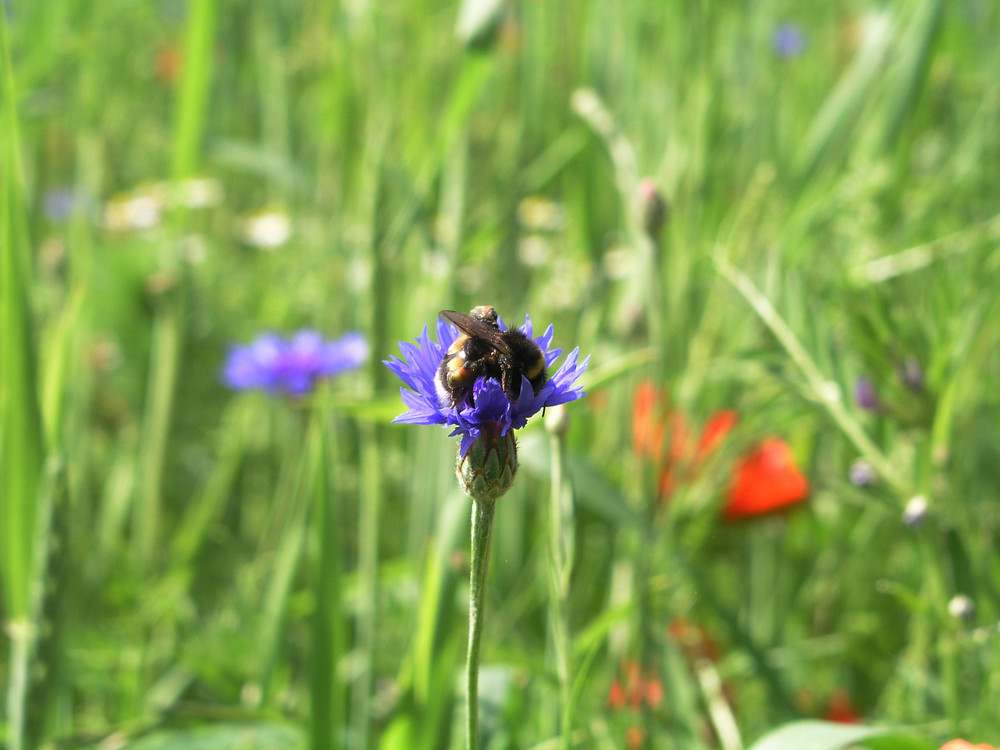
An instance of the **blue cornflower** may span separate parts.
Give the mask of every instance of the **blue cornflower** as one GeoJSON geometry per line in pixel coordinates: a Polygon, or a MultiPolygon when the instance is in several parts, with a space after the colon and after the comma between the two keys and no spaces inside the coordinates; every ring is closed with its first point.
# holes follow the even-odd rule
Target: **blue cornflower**
{"type": "Polygon", "coordinates": [[[263,334],[248,346],[233,346],[229,352],[223,374],[224,383],[235,390],[264,389],[273,393],[283,393],[298,396],[311,392],[316,387],[317,381],[356,367],[366,360],[368,352],[367,342],[360,333],[350,333],[335,341],[326,341],[317,331],[303,330],[287,339],[272,333],[263,334]]]}
{"type": "Polygon", "coordinates": [[[71,217],[76,207],[73,191],[68,188],[57,188],[46,192],[43,205],[44,210],[49,219],[56,223],[62,223],[71,217]]]}
{"type": "MultiPolygon", "coordinates": [[[[415,344],[400,342],[403,359],[391,357],[383,363],[410,388],[401,388],[401,397],[408,410],[396,418],[393,422],[416,424],[438,424],[452,429],[451,436],[461,435],[460,455],[465,455],[485,429],[505,437],[511,429],[523,428],[529,418],[547,406],[551,407],[581,398],[585,394],[577,380],[588,366],[589,358],[578,362],[579,349],[575,348],[536,394],[527,379],[523,376],[519,397],[514,401],[509,400],[498,382],[492,378],[481,378],[474,384],[472,397],[455,406],[441,403],[435,383],[440,363],[460,332],[451,324],[440,319],[437,324],[437,342],[431,339],[426,326],[415,344]]],[[[525,324],[519,329],[535,341],[544,353],[547,368],[551,367],[563,350],[551,348],[554,327],[549,326],[541,336],[534,337],[530,317],[526,316],[525,324]]],[[[498,320],[501,330],[508,330],[503,322],[498,320]]]]}
{"type": "Polygon", "coordinates": [[[775,28],[772,37],[772,46],[779,57],[786,59],[796,57],[804,51],[806,44],[806,36],[800,27],[791,23],[783,23],[775,28]]]}

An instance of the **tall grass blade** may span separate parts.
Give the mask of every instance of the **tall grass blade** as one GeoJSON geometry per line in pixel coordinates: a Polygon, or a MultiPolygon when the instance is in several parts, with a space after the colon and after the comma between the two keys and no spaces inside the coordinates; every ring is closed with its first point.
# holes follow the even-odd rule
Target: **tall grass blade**
{"type": "Polygon", "coordinates": [[[35,352],[36,338],[30,299],[32,276],[25,208],[25,190],[20,151],[20,134],[17,107],[18,100],[8,44],[5,11],[0,11],[0,101],[0,263],[0,494],[0,572],[11,652],[7,698],[7,743],[10,750],[19,750],[25,745],[25,711],[28,699],[31,652],[38,625],[33,599],[38,587],[44,556],[37,554],[41,476],[44,457],[41,419],[37,388],[35,352]]]}

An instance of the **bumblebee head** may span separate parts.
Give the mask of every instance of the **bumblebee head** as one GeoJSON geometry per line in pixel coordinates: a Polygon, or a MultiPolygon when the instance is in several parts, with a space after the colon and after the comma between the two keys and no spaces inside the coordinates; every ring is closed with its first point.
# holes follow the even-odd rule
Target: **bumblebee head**
{"type": "Polygon", "coordinates": [[[494,307],[489,305],[482,305],[473,308],[470,312],[470,317],[480,320],[494,326],[497,325],[498,317],[494,307]]]}

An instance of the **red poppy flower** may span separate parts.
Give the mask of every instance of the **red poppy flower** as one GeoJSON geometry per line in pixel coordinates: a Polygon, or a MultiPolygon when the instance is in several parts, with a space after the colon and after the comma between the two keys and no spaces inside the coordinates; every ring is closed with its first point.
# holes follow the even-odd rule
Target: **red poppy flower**
{"type": "Polygon", "coordinates": [[[655,412],[659,398],[656,388],[652,383],[643,382],[636,389],[633,400],[633,439],[634,449],[637,454],[655,457],[659,457],[662,446],[662,422],[655,412]]]}
{"type": "Polygon", "coordinates": [[[808,480],[798,471],[790,447],[781,439],[772,437],[764,440],[742,458],[736,469],[736,477],[729,491],[727,503],[723,511],[723,517],[727,520],[737,520],[766,514],[788,507],[805,500],[809,493],[808,480]]]}
{"type": "Polygon", "coordinates": [[[616,678],[613,682],[607,700],[609,708],[616,710],[620,710],[624,708],[629,700],[625,690],[620,681],[616,678]]]}
{"type": "Polygon", "coordinates": [[[667,400],[666,394],[661,395],[651,383],[643,382],[636,390],[633,403],[633,441],[636,452],[661,463],[659,483],[659,496],[664,499],[673,492],[679,482],[688,481],[693,477],[699,466],[711,456],[738,421],[737,412],[730,410],[723,410],[712,416],[695,443],[692,430],[683,414],[675,410],[658,411],[660,402],[667,400]],[[669,448],[664,456],[664,441],[669,435],[669,448]]]}
{"type": "Polygon", "coordinates": [[[608,697],[608,707],[614,710],[620,710],[629,707],[635,712],[639,711],[644,704],[653,709],[657,708],[663,700],[663,691],[662,684],[654,672],[644,673],[638,662],[631,660],[625,660],[619,670],[624,680],[624,685],[617,677],[613,682],[608,697]]]}
{"type": "Polygon", "coordinates": [[[984,743],[975,745],[961,739],[956,739],[948,742],[939,749],[942,750],[998,750],[995,747],[984,743]]]}
{"type": "Polygon", "coordinates": [[[828,708],[823,718],[828,721],[847,724],[854,724],[860,722],[863,717],[855,708],[852,700],[848,692],[841,688],[833,690],[828,700],[828,708]]]}

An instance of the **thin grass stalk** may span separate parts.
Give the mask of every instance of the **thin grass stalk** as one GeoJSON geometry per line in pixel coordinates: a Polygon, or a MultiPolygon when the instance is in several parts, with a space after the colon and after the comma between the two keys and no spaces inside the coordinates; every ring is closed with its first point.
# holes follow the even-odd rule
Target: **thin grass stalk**
{"type": "Polygon", "coordinates": [[[376,644],[378,595],[379,589],[379,539],[381,491],[379,449],[374,427],[365,423],[361,426],[362,474],[364,478],[364,491],[360,498],[359,519],[359,607],[357,615],[356,648],[363,658],[362,671],[353,682],[352,712],[352,725],[357,733],[357,747],[367,749],[370,743],[371,725],[371,702],[376,644]]]}
{"type": "Polygon", "coordinates": [[[774,335],[805,379],[813,396],[824,406],[830,416],[841,431],[865,457],[900,497],[907,498],[913,495],[911,484],[900,475],[894,466],[865,432],[863,428],[851,415],[846,408],[840,391],[833,382],[823,377],[821,371],[769,300],[747,276],[720,257],[715,257],[715,263],[718,271],[744,298],[774,335]]]}
{"type": "Polygon", "coordinates": [[[559,684],[560,722],[559,726],[560,748],[567,750],[571,747],[574,703],[573,694],[572,645],[569,618],[569,590],[573,564],[574,546],[574,508],[572,492],[567,475],[567,461],[565,439],[565,412],[563,407],[554,407],[546,422],[550,435],[551,463],[550,540],[548,560],[550,597],[549,616],[551,624],[556,671],[559,684]]]}
{"type": "Polygon", "coordinates": [[[310,454],[314,517],[313,527],[316,538],[317,565],[313,573],[316,605],[313,627],[312,670],[310,681],[310,747],[314,750],[329,750],[342,744],[335,739],[335,733],[344,729],[342,693],[337,675],[337,664],[343,649],[344,634],[342,625],[340,552],[342,544],[338,532],[337,494],[331,491],[328,466],[330,438],[328,420],[323,408],[318,405],[313,415],[313,422],[310,429],[310,454]]]}
{"type": "MultiPolygon", "coordinates": [[[[144,566],[149,566],[157,546],[162,499],[162,490],[175,388],[178,377],[186,308],[183,279],[177,279],[177,288],[160,300],[153,326],[150,371],[137,466],[137,489],[135,543],[136,556],[144,566]]],[[[197,167],[201,142],[204,133],[211,77],[216,17],[215,0],[193,0],[190,7],[183,56],[183,70],[177,97],[171,176],[175,183],[193,174],[197,167]]],[[[175,243],[168,237],[163,260],[166,273],[178,275],[178,262],[175,243]]]]}
{"type": "Polygon", "coordinates": [[[645,230],[636,200],[639,184],[639,168],[634,148],[595,91],[583,88],[572,95],[572,106],[575,111],[604,143],[614,167],[615,177],[630,240],[638,249],[643,259],[646,286],[644,290],[648,315],[650,346],[657,349],[661,355],[664,338],[664,324],[662,311],[664,307],[664,293],[659,243],[645,230]]]}
{"type": "Polygon", "coordinates": [[[486,583],[493,529],[495,502],[474,500],[472,504],[470,594],[469,631],[466,677],[466,750],[476,750],[478,746],[478,683],[481,641],[484,622],[486,583]]]}
{"type": "Polygon", "coordinates": [[[171,177],[175,182],[191,176],[197,169],[199,152],[205,127],[210,85],[214,66],[214,44],[217,19],[217,0],[192,0],[188,5],[188,20],[182,57],[183,65],[177,96],[173,143],[171,177]]]}
{"type": "MultiPolygon", "coordinates": [[[[297,450],[287,450],[283,453],[273,504],[280,511],[274,515],[282,521],[282,528],[270,566],[270,577],[266,585],[258,644],[258,681],[260,688],[260,702],[266,704],[270,696],[273,670],[278,658],[285,613],[295,573],[299,565],[309,526],[310,482],[310,432],[307,420],[296,420],[288,440],[297,450]]],[[[293,417],[305,417],[300,413],[294,413],[293,417]]]]}
{"type": "Polygon", "coordinates": [[[167,298],[159,300],[153,325],[150,370],[147,385],[147,400],[143,415],[136,467],[138,474],[136,479],[137,501],[133,509],[135,516],[134,546],[136,557],[145,568],[150,565],[157,550],[161,512],[163,480],[183,334],[183,313],[182,290],[178,288],[167,292],[167,298]]]}
{"type": "Polygon", "coordinates": [[[37,389],[34,331],[29,295],[32,282],[28,238],[16,92],[7,37],[5,12],[0,11],[0,68],[3,72],[0,90],[2,133],[0,137],[0,332],[0,528],[0,580],[4,592],[5,628],[10,640],[7,701],[7,747],[18,750],[28,745],[25,717],[29,698],[31,662],[40,611],[40,592],[47,546],[48,525],[42,509],[47,499],[41,496],[44,454],[41,417],[37,389]]]}

